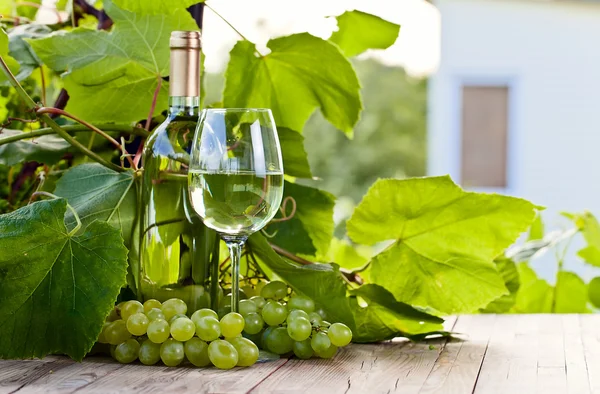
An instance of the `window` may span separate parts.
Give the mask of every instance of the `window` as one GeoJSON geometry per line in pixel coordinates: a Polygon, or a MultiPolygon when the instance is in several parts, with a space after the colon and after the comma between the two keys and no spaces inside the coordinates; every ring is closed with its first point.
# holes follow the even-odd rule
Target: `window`
{"type": "Polygon", "coordinates": [[[461,165],[461,183],[466,187],[482,187],[505,188],[507,184],[507,140],[509,88],[505,86],[463,86],[462,93],[462,142],[461,165]]]}

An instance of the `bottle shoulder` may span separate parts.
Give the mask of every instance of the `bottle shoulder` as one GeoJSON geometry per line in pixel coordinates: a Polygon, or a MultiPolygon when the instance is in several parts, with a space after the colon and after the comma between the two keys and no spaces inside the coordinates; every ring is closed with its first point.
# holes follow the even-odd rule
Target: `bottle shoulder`
{"type": "Polygon", "coordinates": [[[198,118],[194,116],[169,116],[160,125],[156,127],[147,140],[144,149],[144,157],[151,155],[171,156],[174,154],[178,155],[184,152],[189,153],[195,130],[198,118]]]}

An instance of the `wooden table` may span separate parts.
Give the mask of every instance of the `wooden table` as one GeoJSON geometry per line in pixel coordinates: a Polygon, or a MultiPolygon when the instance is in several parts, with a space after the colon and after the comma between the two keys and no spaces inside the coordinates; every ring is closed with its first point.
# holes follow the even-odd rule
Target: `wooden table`
{"type": "Polygon", "coordinates": [[[118,393],[133,392],[156,393],[210,392],[263,393],[453,393],[600,393],[600,315],[469,315],[451,319],[446,327],[462,335],[449,340],[438,339],[416,344],[401,340],[369,345],[352,345],[342,350],[334,360],[309,360],[285,359],[227,371],[183,367],[169,368],[163,366],[121,365],[106,358],[90,357],[82,363],[76,363],[64,357],[48,357],[42,360],[20,361],[0,361],[0,393],[77,392],[118,393]]]}

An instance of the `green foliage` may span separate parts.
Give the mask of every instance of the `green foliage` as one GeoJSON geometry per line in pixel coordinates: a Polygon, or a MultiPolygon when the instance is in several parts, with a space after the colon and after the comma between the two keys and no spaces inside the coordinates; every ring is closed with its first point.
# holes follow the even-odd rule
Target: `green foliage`
{"type": "MultiPolygon", "coordinates": [[[[137,15],[119,8],[109,0],[104,3],[105,10],[115,23],[110,33],[105,31],[96,31],[80,28],[67,32],[62,31],[46,38],[28,41],[47,66],[58,72],[69,70],[64,76],[64,83],[71,97],[65,110],[90,121],[134,122],[147,117],[155,91],[161,78],[169,74],[169,38],[172,30],[197,30],[195,22],[185,10],[177,10],[168,15],[137,15]]],[[[167,83],[163,83],[158,96],[155,114],[159,114],[161,110],[167,106],[168,88],[167,83]]]]}
{"type": "MultiPolygon", "coordinates": [[[[96,220],[108,223],[119,230],[125,242],[125,245],[129,247],[136,215],[136,189],[134,183],[134,177],[132,172],[117,173],[98,164],[83,164],[72,168],[66,172],[56,184],[54,194],[60,197],[65,198],[77,213],[84,226],[86,226],[96,220]]],[[[65,221],[68,228],[72,228],[75,224],[75,218],[72,212],[68,212],[65,217],[65,221]]]]}
{"type": "Polygon", "coordinates": [[[30,76],[35,69],[42,65],[42,62],[25,39],[36,39],[43,38],[49,35],[52,31],[49,27],[39,24],[28,24],[16,26],[12,29],[9,35],[9,43],[10,55],[18,61],[20,65],[20,69],[16,77],[19,81],[23,80],[30,76]]]}
{"type": "MultiPolygon", "coordinates": [[[[70,145],[63,139],[54,135],[47,135],[31,139],[26,139],[7,144],[0,145],[0,164],[11,166],[26,161],[36,161],[48,164],[56,164],[69,149],[70,145]]],[[[20,135],[25,132],[18,130],[3,129],[1,136],[8,137],[20,135]]],[[[3,140],[0,137],[0,142],[3,140]]]]}
{"type": "Polygon", "coordinates": [[[304,137],[299,133],[284,127],[279,127],[277,130],[280,144],[281,144],[282,155],[285,159],[285,173],[290,176],[304,178],[311,178],[312,176],[306,153],[304,147],[304,137]]]}
{"type": "Polygon", "coordinates": [[[600,308],[600,277],[595,277],[589,282],[588,287],[588,296],[590,301],[594,307],[599,308],[600,308]]]}
{"type": "Polygon", "coordinates": [[[376,182],[356,209],[347,225],[349,237],[355,242],[369,244],[389,240],[396,241],[371,261],[370,279],[388,289],[399,301],[430,308],[447,313],[473,312],[506,293],[506,287],[492,261],[524,231],[534,219],[535,207],[527,201],[506,196],[465,192],[452,182],[448,176],[402,180],[381,180],[376,182]]]}
{"type": "Polygon", "coordinates": [[[203,1],[195,0],[156,0],[152,1],[146,0],[114,0],[114,3],[123,9],[131,12],[145,14],[170,14],[203,1]]]}
{"type": "MultiPolygon", "coordinates": [[[[11,71],[15,75],[17,74],[20,67],[19,63],[13,57],[9,56],[9,40],[8,36],[4,30],[0,27],[0,55],[11,71]]],[[[0,83],[7,83],[8,80],[4,73],[0,73],[0,83]]]]}
{"type": "Polygon", "coordinates": [[[76,360],[81,360],[91,348],[100,332],[104,320],[125,281],[127,251],[117,230],[102,222],[94,222],[78,235],[69,233],[63,222],[67,205],[64,199],[40,201],[0,217],[0,225],[3,230],[0,234],[0,281],[0,358],[18,358],[41,357],[53,353],[64,353],[76,360]]]}
{"type": "Polygon", "coordinates": [[[316,189],[288,182],[284,183],[284,198],[289,196],[296,201],[296,213],[292,219],[279,223],[274,223],[269,226],[269,232],[276,231],[273,242],[295,253],[311,256],[320,256],[326,254],[333,235],[334,226],[333,217],[333,210],[335,203],[335,198],[329,193],[316,189]]]}
{"type": "Polygon", "coordinates": [[[370,186],[379,178],[400,178],[426,175],[426,117],[427,95],[426,81],[408,76],[401,67],[388,67],[374,60],[352,60],[362,85],[361,92],[365,108],[355,128],[353,140],[349,139],[324,120],[320,114],[316,114],[307,122],[304,132],[306,149],[308,153],[312,172],[320,180],[303,183],[326,190],[339,197],[348,196],[358,203],[370,186]]]}
{"type": "Polygon", "coordinates": [[[496,299],[486,306],[482,311],[484,313],[505,313],[509,311],[516,302],[516,295],[520,287],[520,279],[516,264],[513,260],[505,257],[499,257],[494,262],[498,271],[501,275],[505,285],[509,293],[502,296],[496,299]]]}
{"type": "Polygon", "coordinates": [[[385,49],[393,45],[397,38],[400,30],[400,26],[370,14],[355,10],[353,11],[348,11],[337,17],[338,31],[334,32],[329,40],[339,46],[343,53],[349,57],[355,56],[369,49],[385,49]]]}
{"type": "Polygon", "coordinates": [[[342,55],[337,47],[329,42],[305,33],[270,40],[267,45],[271,51],[268,55],[257,56],[255,44],[247,41],[239,41],[230,53],[230,61],[225,74],[226,79],[223,100],[224,107],[246,107],[271,108],[277,125],[301,131],[305,123],[316,108],[320,109],[326,119],[341,130],[351,134],[354,125],[358,120],[362,107],[359,91],[359,82],[349,61],[342,55]]]}

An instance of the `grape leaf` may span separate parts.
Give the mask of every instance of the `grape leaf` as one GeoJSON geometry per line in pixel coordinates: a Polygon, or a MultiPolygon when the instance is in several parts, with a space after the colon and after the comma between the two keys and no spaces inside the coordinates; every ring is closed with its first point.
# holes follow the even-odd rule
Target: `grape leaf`
{"type": "Polygon", "coordinates": [[[397,300],[413,305],[432,308],[445,313],[471,312],[483,307],[507,292],[503,281],[492,261],[522,233],[528,228],[535,215],[535,206],[526,200],[501,195],[466,192],[459,187],[447,176],[398,180],[379,180],[369,190],[347,223],[348,234],[354,242],[369,244],[389,240],[396,241],[371,261],[370,279],[390,291],[397,300]]]}
{"type": "MultiPolygon", "coordinates": [[[[0,56],[4,61],[7,65],[11,72],[15,75],[18,73],[19,68],[19,64],[13,57],[9,56],[9,40],[8,36],[4,30],[0,27],[0,56]]],[[[1,68],[0,71],[0,84],[8,84],[8,79],[1,68]]]]}
{"type": "Polygon", "coordinates": [[[172,14],[175,10],[184,9],[195,4],[203,2],[198,0],[114,0],[114,3],[122,9],[137,13],[146,14],[172,14]]]}
{"type": "Polygon", "coordinates": [[[511,311],[518,313],[550,313],[552,309],[553,295],[553,288],[545,280],[538,278],[534,270],[526,263],[521,263],[517,265],[521,285],[516,297],[516,303],[511,311]]]}
{"type": "MultiPolygon", "coordinates": [[[[172,30],[197,30],[195,22],[186,10],[180,9],[168,15],[139,15],[120,9],[109,0],[104,0],[104,9],[114,22],[111,32],[90,30],[81,27],[68,32],[61,31],[46,38],[28,41],[47,66],[58,72],[69,71],[63,75],[65,86],[71,98],[68,103],[66,110],[90,121],[131,122],[146,118],[151,105],[153,95],[161,78],[169,74],[169,37],[172,30]]],[[[167,106],[168,87],[163,82],[158,96],[155,115],[167,106]]]]}
{"type": "Polygon", "coordinates": [[[96,221],[77,235],[69,234],[63,222],[67,205],[64,199],[35,202],[13,212],[0,216],[0,251],[0,327],[0,358],[22,358],[41,357],[53,353],[64,353],[76,360],[81,360],[91,348],[99,334],[106,316],[112,308],[121,287],[125,282],[127,263],[127,251],[117,230],[105,223],[96,221]]]}
{"type": "Polygon", "coordinates": [[[336,262],[340,267],[352,270],[360,269],[368,263],[369,258],[361,255],[357,249],[347,241],[333,238],[327,256],[328,260],[336,262]]]}
{"type": "Polygon", "coordinates": [[[334,32],[329,40],[339,46],[343,53],[349,57],[355,56],[369,49],[385,49],[393,45],[397,38],[400,30],[400,26],[385,20],[374,15],[355,10],[353,11],[348,11],[336,17],[338,25],[338,31],[334,32]]]}
{"type": "Polygon", "coordinates": [[[268,233],[275,233],[272,242],[291,252],[312,256],[326,254],[333,235],[334,228],[333,215],[333,210],[335,203],[335,197],[329,193],[318,189],[285,181],[284,187],[284,197],[292,197],[296,202],[296,212],[292,219],[282,222],[269,224],[268,233]]]}
{"type": "MultiPolygon", "coordinates": [[[[134,177],[132,172],[126,172],[118,173],[99,164],[93,163],[80,165],[70,168],[57,182],[54,194],[67,200],[70,205],[76,210],[84,226],[86,226],[95,220],[106,221],[114,227],[118,228],[126,244],[129,248],[136,214],[136,193],[134,183],[134,177]]],[[[73,214],[69,211],[66,216],[65,221],[68,228],[72,228],[76,224],[73,214]]]]}
{"type": "Polygon", "coordinates": [[[586,262],[594,266],[600,267],[600,225],[595,217],[589,212],[585,212],[582,214],[577,214],[571,215],[571,218],[575,223],[581,232],[587,244],[587,246],[578,251],[577,254],[580,257],[586,262]]]}
{"type": "Polygon", "coordinates": [[[284,127],[278,127],[277,130],[282,152],[284,166],[286,175],[302,178],[312,178],[312,175],[306,152],[304,148],[304,137],[299,133],[284,127]]]}
{"type": "Polygon", "coordinates": [[[40,24],[25,24],[14,27],[9,33],[9,51],[11,56],[20,63],[20,68],[16,78],[20,81],[30,76],[32,72],[42,64],[42,62],[32,49],[29,43],[25,42],[25,38],[43,38],[49,35],[52,31],[48,26],[40,24]]]}
{"type": "MultiPolygon", "coordinates": [[[[53,135],[46,135],[39,137],[30,139],[11,142],[0,146],[0,164],[11,166],[20,163],[28,161],[35,161],[47,164],[56,164],[61,158],[70,148],[70,144],[60,137],[53,135]]],[[[0,144],[2,141],[2,137],[8,137],[25,133],[20,130],[3,129],[0,133],[0,144]]]]}
{"type": "Polygon", "coordinates": [[[390,292],[375,284],[367,284],[349,292],[355,296],[359,296],[368,302],[368,307],[361,307],[357,303],[351,302],[356,323],[356,328],[353,342],[373,342],[393,338],[400,333],[419,334],[443,330],[443,319],[420,311],[407,304],[397,301],[390,292]]]}
{"type": "Polygon", "coordinates": [[[306,33],[302,33],[270,40],[267,44],[271,51],[267,56],[256,56],[256,48],[253,43],[246,41],[239,41],[230,53],[230,60],[225,75],[225,87],[223,95],[223,103],[225,107],[260,107],[271,108],[277,124],[301,132],[305,123],[316,108],[320,108],[325,118],[340,130],[350,133],[359,116],[362,106],[359,90],[359,82],[352,66],[335,45],[306,33]]]}
{"type": "Polygon", "coordinates": [[[564,271],[560,271],[557,275],[557,282],[555,286],[554,297],[555,296],[553,313],[590,313],[589,309],[587,308],[588,296],[588,289],[585,283],[579,276],[572,272],[564,271]]]}
{"type": "Polygon", "coordinates": [[[480,312],[489,313],[507,313],[512,308],[516,301],[516,294],[518,291],[520,286],[519,275],[515,262],[509,258],[503,257],[499,257],[494,262],[504,281],[505,285],[509,292],[509,293],[502,296],[493,301],[480,312]]]}
{"type": "Polygon", "coordinates": [[[530,228],[528,236],[528,241],[540,240],[544,238],[544,224],[542,220],[541,213],[538,213],[535,219],[530,228]]]}
{"type": "Polygon", "coordinates": [[[588,287],[588,297],[590,301],[596,308],[600,308],[600,277],[595,277],[589,282],[588,287]]]}

